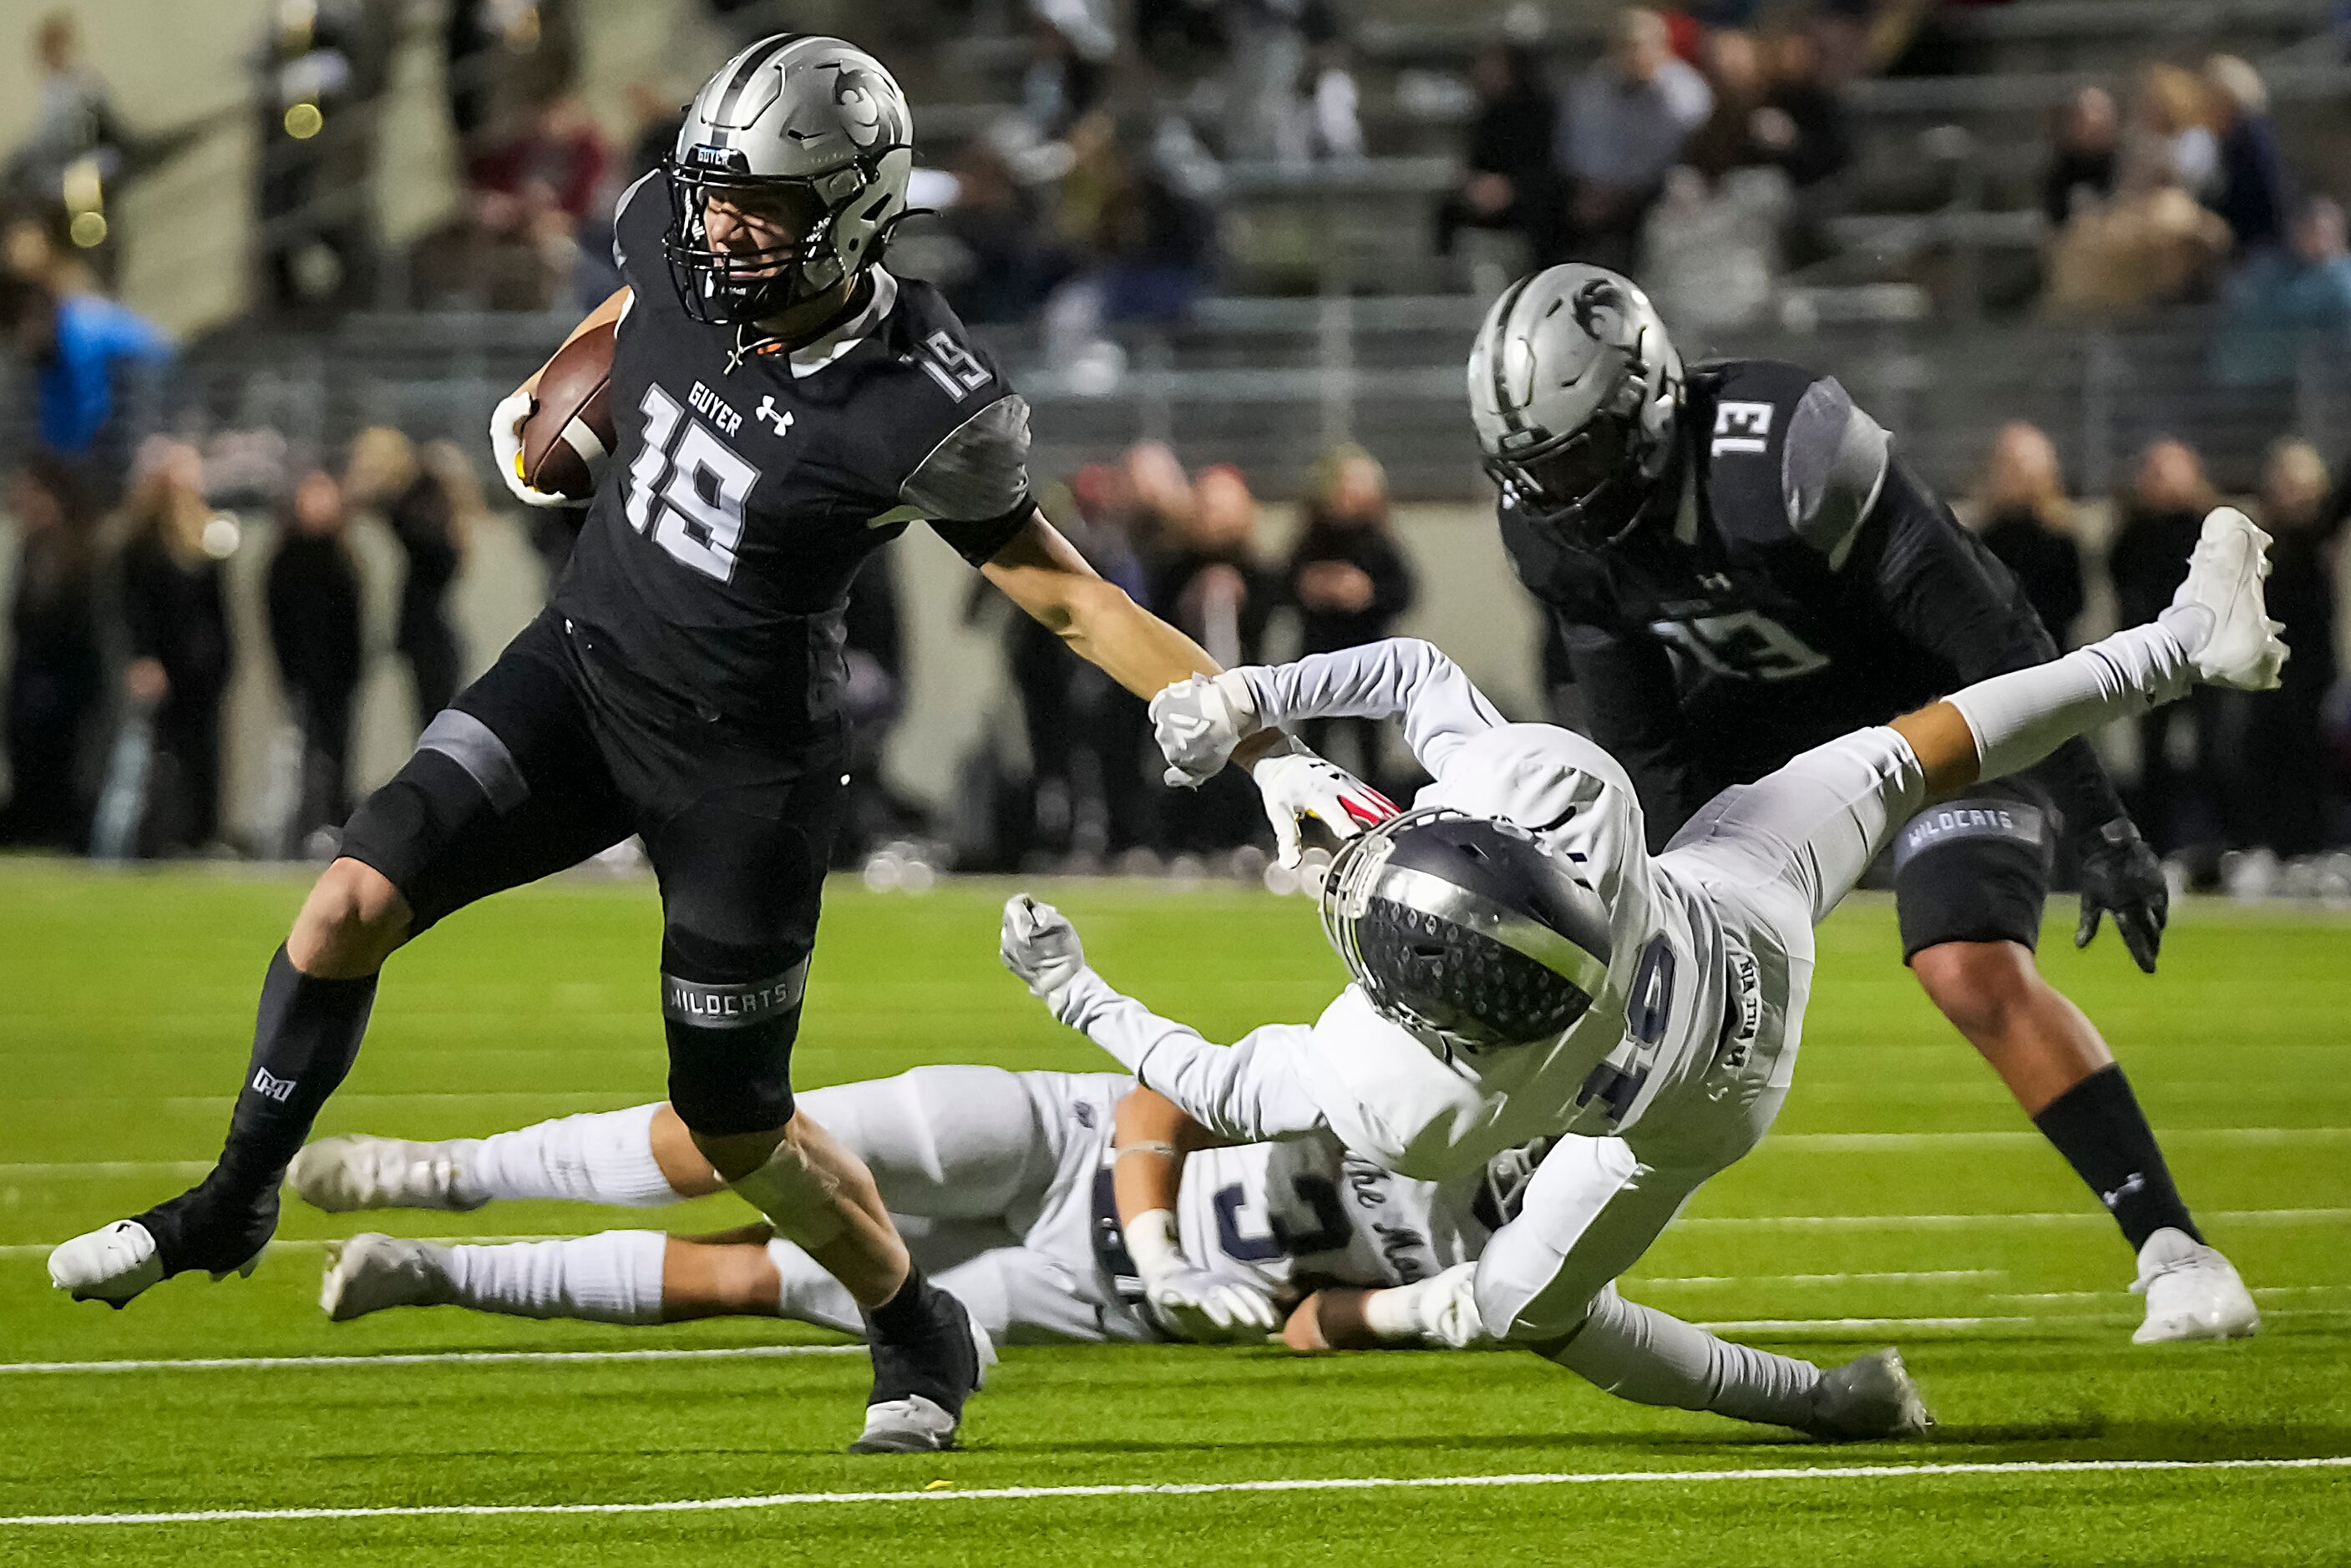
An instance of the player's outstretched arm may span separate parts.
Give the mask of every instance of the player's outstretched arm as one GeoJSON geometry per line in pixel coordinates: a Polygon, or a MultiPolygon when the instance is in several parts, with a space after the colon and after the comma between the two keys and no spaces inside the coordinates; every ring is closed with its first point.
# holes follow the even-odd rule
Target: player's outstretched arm
{"type": "Polygon", "coordinates": [[[1259,1341],[1279,1327],[1280,1315],[1268,1293],[1244,1281],[1225,1279],[1196,1265],[1182,1251],[1176,1209],[1187,1155],[1219,1141],[1176,1105],[1148,1088],[1137,1087],[1121,1099],[1113,1113],[1113,1191],[1122,1231],[1156,1323],[1174,1335],[1197,1344],[1259,1341]]]}
{"type": "MultiPolygon", "coordinates": [[[[1121,587],[1102,578],[1041,513],[1033,513],[1028,524],[985,563],[982,572],[1017,605],[1134,694],[1148,699],[1172,685],[1220,672],[1215,660],[1185,634],[1133,600],[1121,587]]],[[[1283,865],[1297,864],[1302,846],[1298,823],[1307,816],[1320,821],[1338,838],[1352,837],[1364,825],[1394,815],[1393,807],[1371,789],[1280,732],[1278,725],[1267,725],[1226,749],[1258,782],[1283,865]]]]}
{"type": "Polygon", "coordinates": [[[1309,1354],[1338,1350],[1439,1348],[1461,1349],[1493,1344],[1477,1312],[1474,1297],[1475,1262],[1460,1263],[1432,1278],[1404,1286],[1380,1289],[1330,1285],[1311,1294],[1291,1312],[1282,1332],[1283,1343],[1291,1350],[1309,1354]]]}
{"type": "Polygon", "coordinates": [[[1294,1062],[1295,1037],[1311,1033],[1306,1026],[1277,1025],[1259,1029],[1230,1048],[1213,1044],[1186,1026],[1161,1016],[1110,985],[1087,964],[1074,926],[1059,911],[1023,894],[1007,901],[1000,940],[1001,961],[1063,1023],[1088,1036],[1222,1141],[1249,1142],[1308,1136],[1328,1126],[1294,1062]]]}
{"type": "Polygon", "coordinates": [[[1419,639],[1391,639],[1272,666],[1250,666],[1210,677],[1196,677],[1155,695],[1151,705],[1155,736],[1171,767],[1170,778],[1196,783],[1215,774],[1254,735],[1315,719],[1346,717],[1399,720],[1416,757],[1434,775],[1462,742],[1506,722],[1458,665],[1432,644],[1419,639]]]}
{"type": "MultiPolygon", "coordinates": [[[[526,504],[541,507],[578,504],[575,501],[533,489],[524,482],[522,465],[523,429],[532,412],[541,376],[556,356],[552,355],[494,410],[489,428],[495,464],[510,493],[526,504]]],[[[625,286],[610,296],[585,317],[558,347],[556,352],[596,327],[617,322],[627,309],[632,292],[625,286]]]]}

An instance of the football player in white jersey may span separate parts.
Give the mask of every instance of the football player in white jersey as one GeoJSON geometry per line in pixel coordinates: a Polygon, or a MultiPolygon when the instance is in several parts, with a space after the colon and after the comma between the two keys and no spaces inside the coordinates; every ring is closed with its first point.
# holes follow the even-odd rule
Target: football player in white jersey
{"type": "MultiPolygon", "coordinates": [[[[1323,1282],[1374,1289],[1424,1282],[1472,1258],[1500,1220],[1479,1175],[1444,1185],[1410,1180],[1346,1154],[1332,1137],[1211,1149],[1189,1118],[1127,1077],[950,1065],[810,1091],[807,1103],[872,1168],[881,1195],[924,1269],[958,1296],[994,1340],[1013,1343],[1264,1339],[1299,1299],[1323,1282]]],[[[854,1300],[799,1247],[759,1226],[697,1240],[645,1230],[488,1246],[360,1235],[330,1253],[320,1303],[339,1322],[392,1306],[453,1304],[514,1315],[643,1324],[717,1315],[782,1316],[854,1334],[863,1328],[854,1300]]],[[[365,1136],[325,1138],[302,1149],[288,1171],[297,1193],[322,1210],[473,1209],[496,1199],[557,1199],[623,1206],[669,1205],[724,1189],[674,1109],[664,1104],[564,1117],[484,1138],[426,1144],[365,1136]]]]}
{"type": "MultiPolygon", "coordinates": [[[[1715,799],[1658,857],[1646,852],[1636,796],[1618,763],[1586,738],[1550,726],[1508,724],[1453,664],[1426,642],[1393,641],[1171,686],[1153,701],[1156,735],[1176,774],[1203,779],[1259,728],[1338,715],[1395,718],[1433,781],[1410,812],[1351,841],[1320,894],[1325,929],[1356,981],[1311,1026],[1259,1029],[1228,1050],[1179,1027],[1105,1034],[1093,1019],[1116,998],[1086,964],[1073,928],[1051,909],[1016,898],[1005,916],[1004,959],[1046,1003],[1219,1137],[1243,1141],[1330,1133],[1387,1168],[1427,1181],[1455,1178],[1530,1138],[1564,1134],[1530,1180],[1521,1213],[1495,1236],[1458,1286],[1483,1328],[1640,1402],[1702,1407],[1801,1427],[1816,1409],[1822,1374],[1805,1363],[1763,1356],[1617,1297],[1614,1285],[1705,1180],[1747,1152],[1771,1126],[1792,1077],[1813,969],[1813,930],[1910,817],[1976,783],[2028,766],[2069,739],[2207,685],[2272,689],[2286,653],[2262,602],[2266,535],[2226,507],[2209,515],[2173,606],[2159,618],[2050,662],[1991,678],[1884,726],[1852,732],[1715,799]]],[[[2223,1334],[2252,1332],[2252,1302],[2223,1261],[2144,1282],[2223,1334]]],[[[1924,1413],[1897,1356],[1874,1361],[1887,1433],[1917,1427],[1924,1413]]]]}

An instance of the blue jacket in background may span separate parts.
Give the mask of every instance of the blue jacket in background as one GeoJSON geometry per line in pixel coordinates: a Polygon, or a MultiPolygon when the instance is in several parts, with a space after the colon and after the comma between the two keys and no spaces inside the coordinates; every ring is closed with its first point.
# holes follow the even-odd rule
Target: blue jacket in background
{"type": "Polygon", "coordinates": [[[115,410],[117,377],[122,368],[133,364],[160,365],[172,358],[173,342],[160,327],[115,302],[93,296],[73,295],[57,301],[53,323],[54,347],[39,369],[37,388],[40,436],[47,446],[65,457],[84,457],[115,410]]]}

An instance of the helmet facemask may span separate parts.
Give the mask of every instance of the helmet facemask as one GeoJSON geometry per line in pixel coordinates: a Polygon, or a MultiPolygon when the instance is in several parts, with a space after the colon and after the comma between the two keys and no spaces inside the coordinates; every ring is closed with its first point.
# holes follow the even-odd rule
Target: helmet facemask
{"type": "MultiPolygon", "coordinates": [[[[828,292],[860,269],[841,254],[834,229],[868,191],[879,191],[879,158],[893,148],[877,146],[871,158],[809,177],[747,175],[725,167],[723,149],[695,148],[704,159],[666,161],[673,215],[664,247],[682,306],[694,319],[726,325],[764,321],[828,292]],[[713,200],[731,204],[791,237],[758,249],[721,248],[709,238],[707,211],[713,200]]],[[[861,261],[878,258],[886,230],[861,261]]]]}

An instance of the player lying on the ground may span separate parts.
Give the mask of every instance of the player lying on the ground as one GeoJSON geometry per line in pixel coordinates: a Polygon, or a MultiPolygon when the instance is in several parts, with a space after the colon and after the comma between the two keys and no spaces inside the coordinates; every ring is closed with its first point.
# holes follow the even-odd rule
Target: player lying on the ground
{"type": "MultiPolygon", "coordinates": [[[[549,605],[425,731],[398,774],[360,806],[263,977],[252,1053],[214,1169],[184,1194],[59,1244],[48,1260],[55,1286],[118,1306],[178,1272],[250,1272],[275,1230],[281,1174],[358,1054],[384,963],[454,911],[640,836],[659,879],[664,921],[658,971],[672,1101],[703,1154],[740,1195],[841,1281],[867,1313],[875,1375],[859,1450],[946,1449],[989,1356],[960,1304],[914,1270],[864,1170],[812,1117],[795,1114],[789,1071],[846,773],[841,628],[850,584],[865,557],[922,519],[1023,610],[1130,690],[1145,694],[1215,661],[1091,569],[1037,509],[1028,486],[1029,410],[935,290],[880,265],[912,170],[912,110],[881,62],[839,39],[789,33],[750,45],[707,80],[684,119],[673,155],[624,192],[614,215],[614,251],[625,284],[566,343],[612,332],[606,395],[615,443],[549,605]]],[[[1310,754],[1278,746],[1252,764],[1266,799],[1288,798],[1346,832],[1353,780],[1310,754]]],[[[544,366],[494,412],[492,441],[509,487],[531,505],[562,502],[528,487],[518,460],[544,366]]],[[[1278,842],[1294,850],[1297,812],[1275,811],[1278,842]]]]}
{"type": "MultiPolygon", "coordinates": [[[[1571,659],[1583,729],[1623,764],[1643,807],[1649,845],[1661,847],[1722,789],[1753,781],[1818,742],[1887,720],[1974,681],[2054,659],[2059,649],[2009,572],[1895,452],[1889,435],[1833,380],[1775,360],[1712,360],[1685,369],[1662,321],[1631,281],[1599,267],[1568,263],[1523,280],[1495,304],[1468,367],[1470,410],[1499,497],[1498,523],[1516,573],[1548,609],[1571,659]]],[[[2168,900],[2162,873],[2091,746],[2077,737],[2024,774],[1991,782],[1913,821],[1893,846],[1894,881],[1905,961],[1928,996],[2000,1075],[2024,1111],[2105,1206],[2137,1256],[2141,1283],[2173,1274],[2133,1336],[2141,1343],[2252,1331],[2259,1314],[2233,1272],[2202,1240],[2124,1074],[2093,1022],[2043,978],[2034,961],[2056,844],[2062,837],[2082,888],[2076,945],[2087,944],[2107,913],[2135,961],[2154,972],[2168,900]]]]}
{"type": "MultiPolygon", "coordinates": [[[[990,1334],[1015,1342],[1262,1338],[1280,1325],[1280,1311],[1322,1280],[1371,1288],[1431,1279],[1476,1255],[1513,1189],[1488,1190],[1485,1172],[1443,1186],[1403,1179],[1347,1155],[1332,1137],[1201,1150],[1197,1125],[1127,1077],[950,1065],[809,1091],[808,1108],[864,1161],[919,1266],[958,1297],[990,1334]]],[[[439,1244],[369,1235],[344,1244],[326,1270],[321,1306],[340,1321],[394,1305],[456,1304],[519,1315],[648,1324],[717,1314],[781,1316],[861,1334],[855,1303],[800,1248],[757,1231],[697,1241],[642,1231],[506,1245],[439,1244]]],[[[725,1189],[669,1106],[568,1116],[484,1138],[425,1144],[371,1137],[334,1137],[308,1146],[288,1169],[296,1192],[329,1211],[392,1209],[471,1210],[494,1199],[549,1199],[645,1207],[680,1202],[725,1189]]],[[[1502,1178],[1525,1164],[1505,1158],[1502,1178]]]]}
{"type": "MultiPolygon", "coordinates": [[[[1297,1349],[1464,1346],[1489,1342],[1461,1285],[1489,1238],[1515,1212],[1531,1168],[1527,1150],[1507,1150],[1478,1173],[1443,1184],[1410,1179],[1346,1152],[1332,1136],[1211,1148],[1197,1123],[1127,1076],[939,1066],[808,1092],[810,1110],[865,1162],[917,1265],[964,1303],[992,1340],[1013,1343],[1262,1339],[1295,1303],[1286,1339],[1297,1349]]],[[[467,1245],[362,1234],[329,1251],[320,1306],[338,1322],[392,1307],[451,1304],[503,1314],[643,1324],[719,1315],[784,1317],[853,1334],[863,1331],[853,1299],[799,1248],[759,1226],[699,1239],[634,1230],[529,1242],[467,1245]]],[[[500,1199],[554,1199],[631,1206],[665,1206],[725,1189],[668,1106],[561,1117],[486,1138],[423,1143],[361,1136],[326,1138],[303,1149],[287,1173],[298,1195],[329,1211],[392,1209],[471,1210],[500,1199]]],[[[1787,1376],[1813,1388],[1811,1404],[1781,1417],[1818,1437],[1870,1437],[1907,1428],[1907,1388],[1876,1356],[1822,1375],[1793,1362],[1787,1376]]],[[[1640,1307],[1626,1312],[1707,1342],[1711,1336],[1640,1307]]],[[[1149,1015],[1124,998],[1121,1012],[1149,1015]]]]}
{"type": "Polygon", "coordinates": [[[1229,1049],[1134,1009],[1087,966],[1073,927],[1050,909],[1016,898],[1006,910],[1005,961],[1053,1010],[1220,1137],[1259,1140],[1332,1132],[1350,1148],[1400,1174],[1442,1181],[1532,1138],[1562,1134],[1530,1180],[1520,1215],[1495,1235],[1463,1286],[1484,1328],[1630,1397],[1795,1425],[1820,1375],[1806,1364],[1761,1357],[1624,1303],[1612,1289],[1704,1181],[1753,1147],[1775,1116],[1794,1069],[1813,961],[1813,930],[1905,822],[1929,804],[2032,763],[2072,736],[2185,695],[2198,682],[2255,691],[2275,686],[2285,651],[2262,606],[2263,534],[2225,508],[2208,516],[2183,586],[2163,616],[2057,660],[1970,686],[1928,708],[1814,749],[1754,784],[1726,792],[1653,858],[1628,779],[1605,751],[1565,729],[1506,723],[1457,668],[1428,643],[1398,640],[1186,683],[1154,700],[1155,730],[1172,767],[1205,778],[1259,726],[1342,714],[1397,719],[1433,781],[1412,811],[1347,845],[1320,894],[1325,929],[1356,981],[1311,1026],[1260,1028],[1229,1049]]]}

